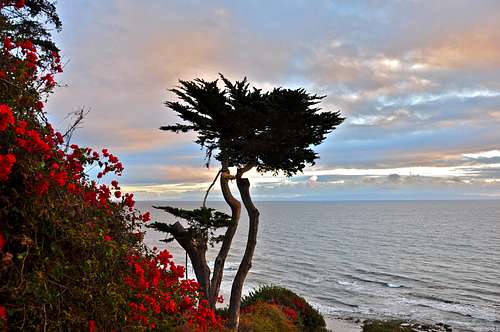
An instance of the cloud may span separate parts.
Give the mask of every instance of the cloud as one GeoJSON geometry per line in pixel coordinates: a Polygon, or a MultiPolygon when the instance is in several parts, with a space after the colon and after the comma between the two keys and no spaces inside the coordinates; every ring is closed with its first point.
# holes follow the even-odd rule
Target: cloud
{"type": "Polygon", "coordinates": [[[500,150],[490,150],[488,151],[482,151],[474,153],[466,153],[462,155],[467,158],[478,159],[487,159],[500,157],[500,150]]]}
{"type": "Polygon", "coordinates": [[[449,70],[454,69],[473,68],[500,69],[500,47],[497,42],[500,35],[498,24],[486,24],[480,28],[469,31],[454,32],[448,35],[443,36],[441,40],[435,41],[434,44],[425,49],[419,50],[414,52],[414,58],[428,68],[446,69],[449,70]]]}
{"type": "MultiPolygon", "coordinates": [[[[69,86],[59,90],[47,105],[51,116],[60,129],[65,127],[64,115],[83,106],[92,109],[83,127],[76,134],[74,141],[96,147],[107,147],[119,154],[128,166],[124,181],[143,193],[150,192],[157,198],[171,189],[176,199],[193,197],[213,179],[214,171],[203,169],[203,154],[193,142],[194,135],[175,135],[159,131],[157,127],[179,120],[161,104],[174,96],[166,90],[172,88],[178,80],[199,77],[215,79],[220,71],[233,80],[246,76],[259,87],[268,90],[275,86],[304,87],[309,91],[329,96],[320,104],[326,110],[341,110],[347,120],[316,149],[321,157],[315,168],[307,169],[304,176],[291,179],[250,174],[260,198],[283,197],[303,197],[309,189],[314,197],[327,197],[340,188],[347,197],[378,197],[376,190],[407,191],[409,197],[453,187],[471,196],[497,195],[498,157],[493,151],[500,151],[500,45],[500,4],[496,1],[480,1],[471,6],[467,0],[424,1],[330,2],[239,2],[208,3],[151,1],[147,5],[132,1],[89,2],[82,0],[61,0],[59,4],[65,28],[59,39],[67,65],[61,81],[69,86]]],[[[446,189],[442,195],[457,196],[446,189]]]]}

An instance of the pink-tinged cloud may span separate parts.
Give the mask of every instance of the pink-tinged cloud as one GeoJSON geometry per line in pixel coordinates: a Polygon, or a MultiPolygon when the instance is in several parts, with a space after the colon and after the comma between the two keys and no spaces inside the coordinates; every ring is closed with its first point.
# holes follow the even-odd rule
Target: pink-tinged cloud
{"type": "MultiPolygon", "coordinates": [[[[203,191],[202,187],[211,180],[214,170],[203,169],[203,152],[193,143],[194,135],[176,135],[158,131],[158,127],[179,120],[161,104],[174,96],[166,90],[175,86],[178,79],[215,79],[220,71],[235,80],[246,76],[259,87],[269,89],[275,86],[304,87],[309,91],[328,96],[320,106],[327,109],[340,109],[348,120],[318,148],[321,158],[316,165],[322,169],[356,169],[360,172],[383,168],[388,171],[404,167],[467,167],[494,161],[467,159],[462,155],[500,149],[500,133],[500,2],[494,1],[445,0],[439,1],[316,2],[258,1],[217,4],[152,0],[146,4],[135,1],[105,1],[61,0],[59,3],[65,28],[60,38],[64,56],[68,61],[61,81],[69,86],[59,90],[46,107],[61,128],[67,125],[64,115],[83,106],[92,110],[74,140],[97,147],[105,146],[123,155],[128,166],[124,181],[136,185],[165,185],[162,190],[181,183],[185,192],[203,191]]],[[[272,188],[296,198],[303,190],[291,180],[255,178],[262,197],[272,197],[272,188]]],[[[374,178],[357,175],[352,179],[329,179],[330,186],[368,186],[374,178]]],[[[310,173],[307,185],[312,186],[326,197],[335,190],[323,184],[322,176],[310,173]]],[[[474,176],[492,180],[500,177],[491,169],[474,167],[474,176]]],[[[477,181],[460,185],[462,189],[477,186],[479,196],[494,187],[482,184],[477,181]]],[[[419,181],[419,186],[435,189],[434,181],[419,181]]],[[[396,181],[403,189],[411,181],[396,181]]],[[[454,182],[444,173],[444,180],[454,182]]]]}

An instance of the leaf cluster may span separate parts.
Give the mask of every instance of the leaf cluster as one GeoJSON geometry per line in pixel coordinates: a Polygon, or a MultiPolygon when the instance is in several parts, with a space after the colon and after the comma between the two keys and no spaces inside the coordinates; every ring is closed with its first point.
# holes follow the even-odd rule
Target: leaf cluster
{"type": "MultiPolygon", "coordinates": [[[[188,226],[186,229],[190,238],[204,243],[209,242],[212,246],[217,243],[221,242],[223,239],[223,235],[216,236],[216,231],[220,228],[228,227],[231,222],[231,217],[227,214],[216,210],[212,208],[201,207],[201,208],[190,210],[177,208],[169,206],[153,206],[154,208],[162,210],[178,218],[185,220],[188,226]]],[[[171,224],[160,222],[154,222],[146,227],[170,234],[175,234],[175,228],[173,224],[171,224]]],[[[164,242],[169,242],[173,240],[173,237],[169,237],[164,240],[164,242]]]]}
{"type": "Polygon", "coordinates": [[[323,111],[317,106],[324,97],[308,93],[303,89],[295,89],[275,88],[271,91],[264,93],[261,89],[251,88],[245,77],[242,81],[232,82],[220,75],[223,87],[218,86],[219,80],[209,81],[198,79],[191,81],[179,80],[180,86],[171,90],[180,100],[164,102],[166,106],[174,111],[185,122],[161,127],[159,129],[178,133],[192,131],[197,133],[196,141],[206,152],[207,168],[213,156],[227,166],[242,167],[248,165],[256,166],[258,172],[284,172],[286,176],[291,176],[303,170],[307,163],[313,165],[318,156],[311,147],[319,144],[344,120],[338,112],[323,111]]]}

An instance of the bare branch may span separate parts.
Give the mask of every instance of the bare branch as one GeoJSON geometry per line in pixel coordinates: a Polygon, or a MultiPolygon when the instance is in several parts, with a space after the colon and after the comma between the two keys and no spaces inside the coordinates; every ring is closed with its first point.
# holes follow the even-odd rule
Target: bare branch
{"type": "Polygon", "coordinates": [[[89,114],[90,110],[89,108],[86,112],[84,108],[83,108],[78,111],[73,112],[69,113],[66,117],[67,118],[73,117],[74,118],[73,122],[69,127],[66,132],[62,135],[66,142],[65,150],[67,150],[70,145],[70,142],[72,137],[74,133],[80,126],[83,122],[84,118],[89,114]]]}
{"type": "Polygon", "coordinates": [[[212,187],[213,187],[219,176],[222,171],[222,169],[220,169],[217,174],[213,181],[207,190],[204,197],[203,204],[203,208],[206,208],[206,201],[209,193],[212,187]]]}

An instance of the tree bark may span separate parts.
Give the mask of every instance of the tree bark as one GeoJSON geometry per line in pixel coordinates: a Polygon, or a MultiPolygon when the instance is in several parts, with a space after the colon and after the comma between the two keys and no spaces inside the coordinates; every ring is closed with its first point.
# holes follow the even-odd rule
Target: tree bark
{"type": "Polygon", "coordinates": [[[249,216],[249,229],[247,242],[245,252],[232,285],[229,308],[229,319],[227,324],[227,328],[232,331],[237,331],[239,324],[241,297],[242,291],[245,279],[251,267],[252,260],[257,241],[259,218],[260,214],[259,211],[252,202],[249,190],[250,186],[250,181],[246,178],[237,178],[237,183],[241,198],[249,216]]]}
{"type": "Polygon", "coordinates": [[[226,230],[222,244],[218,254],[215,260],[210,289],[209,304],[212,309],[214,309],[217,302],[217,298],[220,290],[220,286],[223,276],[223,271],[226,259],[228,254],[239,222],[241,211],[241,204],[232,194],[229,187],[229,180],[231,176],[226,166],[221,170],[220,179],[221,190],[226,203],[231,207],[231,223],[226,230]]]}
{"type": "Polygon", "coordinates": [[[174,224],[171,234],[186,252],[191,260],[196,277],[205,298],[209,302],[209,306],[213,309],[215,309],[222,279],[225,262],[229,252],[239,221],[241,213],[241,203],[233,196],[229,187],[229,180],[235,179],[235,176],[230,174],[228,168],[223,166],[220,172],[220,184],[224,199],[231,209],[231,223],[226,230],[221,247],[215,260],[213,273],[210,280],[211,271],[206,259],[206,253],[208,248],[206,242],[197,242],[192,238],[187,230],[178,221],[174,224]]]}
{"type": "Polygon", "coordinates": [[[184,228],[180,222],[176,222],[173,226],[172,235],[181,246],[187,253],[192,263],[196,278],[206,299],[209,300],[210,290],[210,269],[206,259],[207,243],[196,243],[191,237],[188,231],[184,228]]]}

